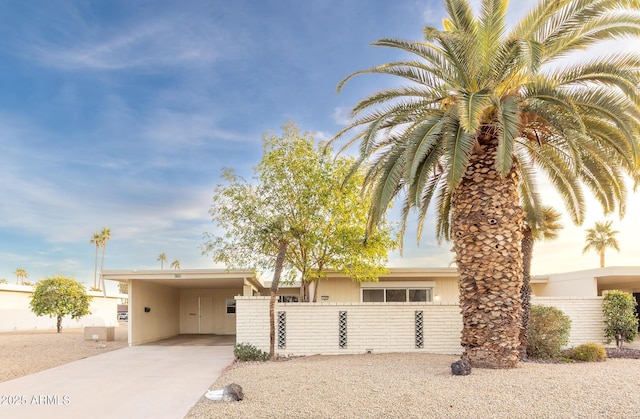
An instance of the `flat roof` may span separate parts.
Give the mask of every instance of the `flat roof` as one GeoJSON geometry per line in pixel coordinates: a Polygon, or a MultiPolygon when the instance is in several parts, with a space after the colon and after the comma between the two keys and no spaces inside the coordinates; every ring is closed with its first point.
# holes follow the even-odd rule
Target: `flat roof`
{"type": "Polygon", "coordinates": [[[134,270],[103,270],[102,277],[106,280],[110,280],[118,282],[141,281],[179,288],[231,288],[241,286],[246,282],[260,289],[264,288],[263,284],[257,280],[254,271],[250,270],[201,269],[178,269],[156,270],[134,270]]]}

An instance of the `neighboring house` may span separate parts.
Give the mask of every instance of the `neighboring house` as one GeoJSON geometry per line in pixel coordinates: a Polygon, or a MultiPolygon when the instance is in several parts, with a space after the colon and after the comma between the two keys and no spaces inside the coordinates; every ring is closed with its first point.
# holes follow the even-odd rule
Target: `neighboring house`
{"type": "MultiPolygon", "coordinates": [[[[6,284],[0,284],[0,332],[28,330],[56,330],[56,321],[48,316],[36,316],[31,310],[29,304],[33,290],[33,286],[6,284]]],[[[87,291],[87,294],[93,296],[89,309],[91,313],[78,319],[73,319],[69,316],[63,317],[62,329],[79,328],[87,326],[117,326],[117,314],[118,296],[104,296],[102,292],[87,291]]]]}
{"type": "MultiPolygon", "coordinates": [[[[299,339],[304,348],[295,350],[295,330],[332,329],[340,314],[349,315],[351,351],[361,351],[368,346],[396,351],[416,343],[418,314],[425,338],[419,349],[446,353],[458,347],[461,324],[459,319],[457,273],[455,268],[391,268],[389,273],[381,276],[377,282],[358,283],[339,273],[331,272],[319,283],[317,304],[295,304],[299,297],[299,284],[280,287],[278,310],[287,317],[280,320],[289,332],[288,343],[279,348],[285,353],[347,353],[339,350],[315,350],[323,339],[337,345],[337,337],[323,338],[316,333],[318,341],[308,336],[299,339]],[[405,346],[397,347],[366,341],[365,324],[374,324],[378,329],[370,331],[380,339],[386,339],[395,333],[395,321],[407,336],[393,338],[405,346]],[[353,332],[357,329],[362,331],[364,341],[361,346],[355,344],[353,332]],[[305,326],[321,321],[326,314],[329,325],[305,326]],[[405,328],[409,318],[413,327],[405,328]],[[359,315],[363,323],[356,323],[359,315]]],[[[240,341],[253,341],[264,349],[265,331],[268,340],[268,310],[264,313],[270,284],[260,282],[252,271],[235,271],[214,269],[199,270],[103,271],[103,279],[129,283],[129,345],[136,345],[181,334],[204,334],[237,335],[240,341]],[[242,325],[237,324],[236,306],[239,302],[247,310],[242,316],[242,325]]],[[[584,329],[574,321],[575,335],[572,342],[601,339],[599,296],[608,289],[620,289],[640,295],[640,267],[610,267],[569,273],[536,276],[531,280],[535,303],[556,305],[580,318],[588,310],[591,324],[584,329]]]]}

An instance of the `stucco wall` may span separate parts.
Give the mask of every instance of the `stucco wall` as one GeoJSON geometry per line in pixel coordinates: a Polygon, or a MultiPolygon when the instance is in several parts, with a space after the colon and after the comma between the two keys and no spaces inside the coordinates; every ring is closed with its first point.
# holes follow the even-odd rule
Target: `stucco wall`
{"type": "Polygon", "coordinates": [[[180,323],[179,318],[179,293],[177,289],[162,285],[138,281],[130,281],[129,306],[129,313],[130,329],[129,344],[135,345],[173,336],[179,334],[180,323]],[[144,311],[145,307],[150,308],[149,312],[144,311]]]}
{"type": "MultiPolygon", "coordinates": [[[[374,303],[285,303],[276,305],[275,313],[286,312],[286,348],[280,349],[276,348],[276,352],[283,355],[344,354],[363,353],[369,350],[376,352],[416,352],[458,354],[462,352],[460,344],[460,332],[463,326],[458,304],[374,303]],[[339,315],[341,311],[347,313],[347,343],[345,348],[339,348],[339,315]],[[416,348],[416,311],[423,311],[423,348],[416,348]]],[[[590,342],[603,343],[603,322],[601,308],[602,298],[533,298],[533,304],[550,305],[560,308],[573,320],[569,346],[590,342]]],[[[269,351],[269,297],[237,297],[236,343],[250,343],[265,351],[269,351]]]]}
{"type": "Polygon", "coordinates": [[[180,290],[180,333],[212,333],[222,335],[231,335],[235,334],[236,324],[236,313],[227,313],[225,301],[243,293],[243,289],[239,288],[236,289],[184,289],[180,290]],[[202,301],[201,313],[198,313],[198,301],[199,297],[202,301]]]}
{"type": "MultiPolygon", "coordinates": [[[[29,305],[33,289],[29,286],[0,284],[0,331],[36,330],[43,330],[56,329],[56,320],[45,316],[38,317],[30,310],[29,305]]],[[[117,326],[117,307],[118,299],[110,297],[104,298],[102,293],[88,292],[93,298],[89,309],[91,314],[76,320],[67,315],[63,320],[62,325],[63,329],[78,328],[89,326],[117,326]]]]}

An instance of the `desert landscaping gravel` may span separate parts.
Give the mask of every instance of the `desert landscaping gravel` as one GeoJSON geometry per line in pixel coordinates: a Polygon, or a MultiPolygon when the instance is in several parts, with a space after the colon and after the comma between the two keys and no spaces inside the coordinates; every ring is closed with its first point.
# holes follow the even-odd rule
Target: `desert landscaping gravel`
{"type": "Polygon", "coordinates": [[[84,341],[83,329],[65,329],[59,334],[54,330],[7,332],[0,333],[0,382],[6,381],[84,358],[127,346],[127,326],[120,326],[115,328],[115,340],[111,342],[84,341]]]}
{"type": "MultiPolygon", "coordinates": [[[[202,397],[185,417],[187,418],[403,418],[639,418],[640,410],[637,403],[640,386],[640,359],[610,359],[597,363],[551,364],[527,362],[513,370],[474,369],[470,376],[452,376],[449,365],[456,360],[456,356],[411,353],[328,356],[309,356],[274,362],[232,363],[209,388],[215,391],[234,381],[243,387],[245,399],[240,402],[213,402],[202,397]]],[[[82,329],[64,330],[60,335],[53,330],[43,331],[0,333],[0,382],[126,346],[126,326],[116,328],[116,340],[111,342],[84,341],[82,329]]]]}
{"type": "Polygon", "coordinates": [[[509,370],[474,369],[470,376],[452,376],[449,365],[456,360],[456,356],[420,354],[371,354],[367,355],[313,356],[277,362],[257,363],[237,363],[228,368],[209,389],[220,389],[233,382],[242,386],[245,399],[240,402],[215,402],[202,398],[185,418],[457,418],[640,418],[637,395],[640,388],[640,359],[609,359],[603,362],[564,364],[522,363],[520,368],[509,370]]]}

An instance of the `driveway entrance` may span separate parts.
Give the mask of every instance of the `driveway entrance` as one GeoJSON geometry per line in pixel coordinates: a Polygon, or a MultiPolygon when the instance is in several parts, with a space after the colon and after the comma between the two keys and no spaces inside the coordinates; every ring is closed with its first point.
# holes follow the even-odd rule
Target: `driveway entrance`
{"type": "Polygon", "coordinates": [[[87,418],[182,418],[207,390],[233,358],[233,347],[228,345],[221,346],[181,345],[142,345],[123,348],[87,358],[16,379],[0,383],[0,395],[11,396],[11,403],[0,404],[0,418],[56,418],[64,419],[87,418]]]}

